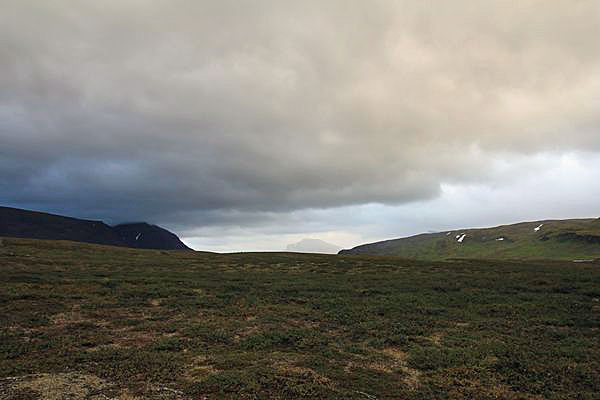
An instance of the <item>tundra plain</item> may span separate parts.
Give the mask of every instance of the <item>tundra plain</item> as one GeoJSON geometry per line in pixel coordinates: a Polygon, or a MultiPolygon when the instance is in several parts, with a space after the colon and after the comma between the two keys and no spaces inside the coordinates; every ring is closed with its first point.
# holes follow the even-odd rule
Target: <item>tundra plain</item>
{"type": "Polygon", "coordinates": [[[389,257],[264,253],[221,254],[178,251],[141,250],[68,242],[4,238],[0,247],[0,399],[205,399],[312,398],[353,399],[600,399],[600,264],[542,260],[512,261],[477,260],[421,261],[389,257]]]}

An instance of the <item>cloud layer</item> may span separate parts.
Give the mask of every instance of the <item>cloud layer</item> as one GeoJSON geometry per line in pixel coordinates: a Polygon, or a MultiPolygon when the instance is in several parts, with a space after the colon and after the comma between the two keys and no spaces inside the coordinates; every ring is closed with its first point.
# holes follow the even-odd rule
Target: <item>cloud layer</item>
{"type": "Polygon", "coordinates": [[[512,179],[533,155],[589,152],[594,158],[600,150],[600,55],[596,41],[600,34],[600,3],[592,1],[456,1],[445,3],[426,1],[172,1],[45,1],[7,0],[0,15],[0,193],[1,203],[67,212],[114,221],[143,220],[180,226],[238,224],[268,213],[286,213],[309,208],[331,208],[376,203],[395,205],[437,198],[445,185],[493,184],[512,179]]]}

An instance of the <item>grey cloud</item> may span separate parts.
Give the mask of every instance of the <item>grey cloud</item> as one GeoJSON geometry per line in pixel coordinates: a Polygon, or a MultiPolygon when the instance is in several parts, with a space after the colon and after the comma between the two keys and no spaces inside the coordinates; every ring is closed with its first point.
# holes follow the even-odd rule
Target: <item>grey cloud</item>
{"type": "Polygon", "coordinates": [[[426,232],[491,226],[550,218],[586,218],[599,216],[597,200],[600,196],[600,157],[587,154],[572,153],[565,155],[547,155],[510,161],[510,165],[503,162],[499,169],[513,178],[488,184],[444,184],[441,195],[436,199],[394,206],[371,204],[323,210],[303,210],[290,213],[244,213],[217,215],[204,227],[179,227],[187,243],[201,249],[213,249],[218,251],[283,250],[286,245],[306,237],[314,237],[349,248],[360,244],[426,232]],[[533,168],[536,164],[541,173],[533,168]]]}
{"type": "Polygon", "coordinates": [[[507,179],[492,168],[493,159],[578,150],[599,152],[600,53],[595,39],[600,36],[600,3],[589,1],[512,2],[346,1],[269,2],[207,1],[40,1],[6,0],[0,17],[0,202],[121,221],[141,219],[174,224],[241,223],[266,213],[373,203],[398,204],[437,197],[443,183],[484,183],[507,179]]]}

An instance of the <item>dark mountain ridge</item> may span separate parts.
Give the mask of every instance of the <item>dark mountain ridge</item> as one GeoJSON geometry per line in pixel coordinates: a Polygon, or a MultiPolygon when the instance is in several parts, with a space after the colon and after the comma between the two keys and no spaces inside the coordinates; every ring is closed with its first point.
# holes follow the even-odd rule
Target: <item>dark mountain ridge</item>
{"type": "Polygon", "coordinates": [[[54,240],[66,240],[98,244],[145,249],[176,250],[191,250],[176,235],[161,227],[144,223],[132,223],[110,226],[101,221],[80,219],[41,212],[5,207],[0,207],[0,236],[9,237],[54,240]]]}

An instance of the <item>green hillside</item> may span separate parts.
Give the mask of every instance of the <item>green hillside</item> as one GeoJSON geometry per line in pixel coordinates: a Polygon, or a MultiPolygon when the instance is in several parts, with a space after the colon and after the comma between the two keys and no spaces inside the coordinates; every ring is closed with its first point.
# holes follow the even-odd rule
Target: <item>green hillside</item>
{"type": "Polygon", "coordinates": [[[360,254],[398,256],[406,258],[429,260],[440,260],[456,258],[523,259],[543,259],[584,260],[600,258],[600,219],[573,219],[571,220],[550,220],[521,223],[481,229],[465,229],[418,235],[410,237],[373,243],[359,246],[349,250],[343,250],[340,254],[360,254]]]}

